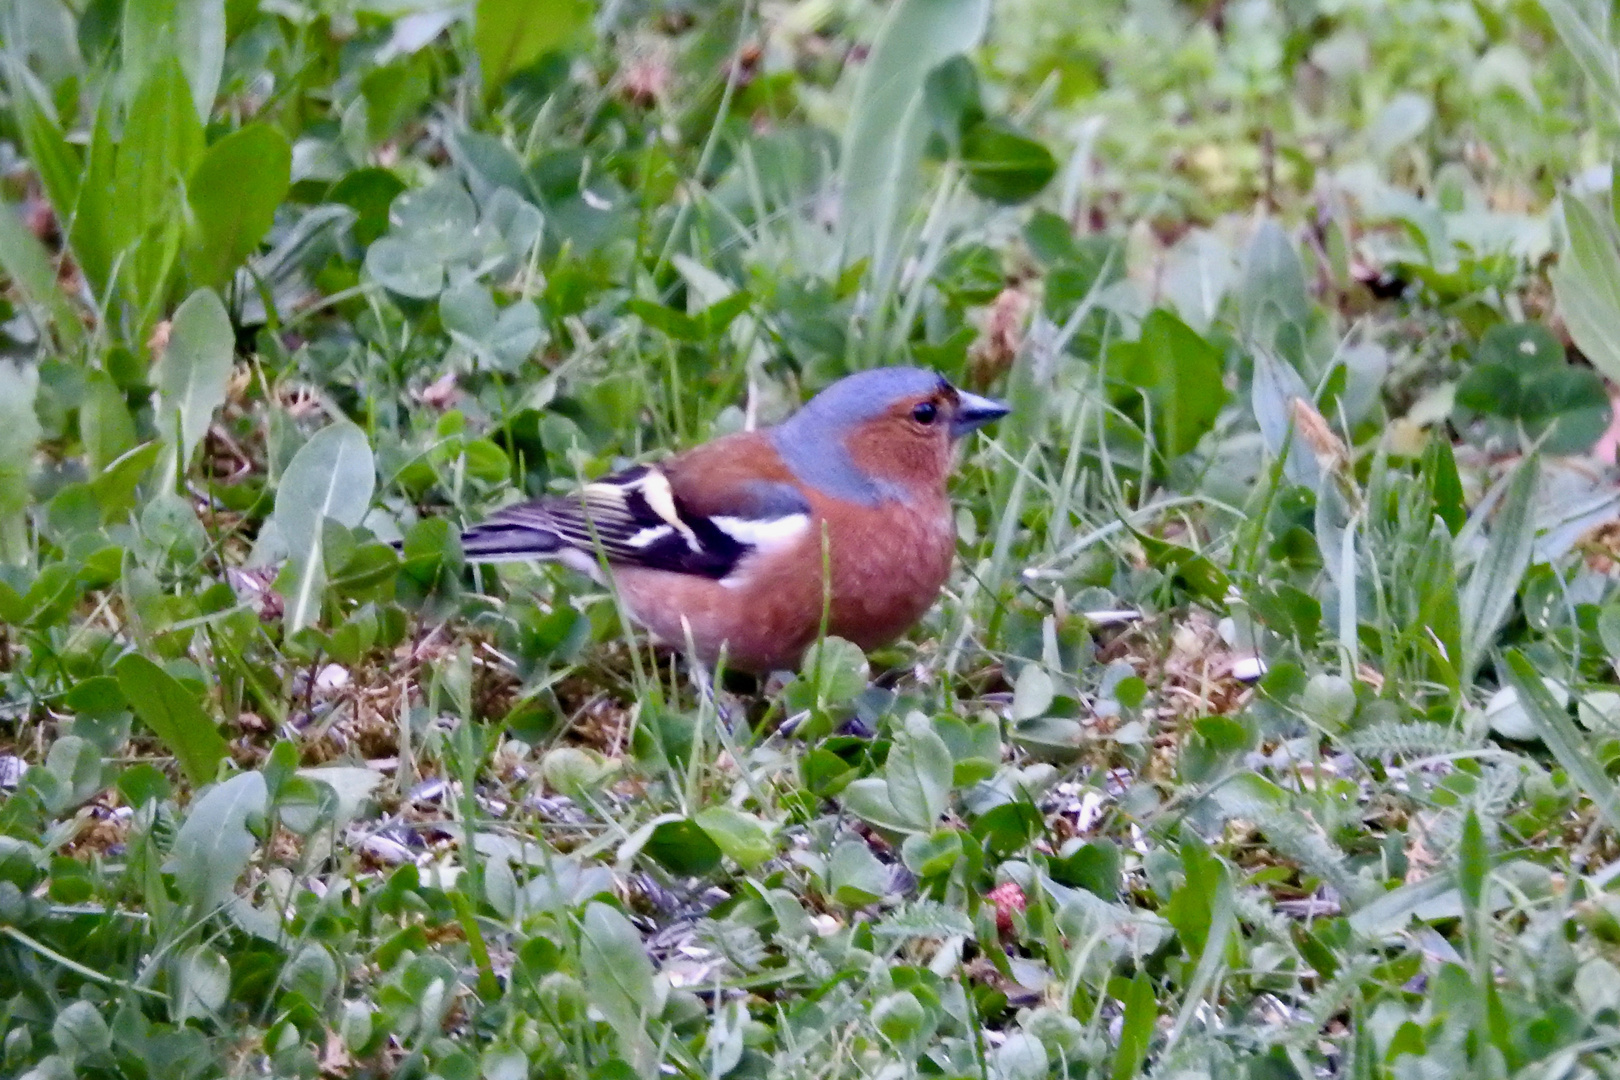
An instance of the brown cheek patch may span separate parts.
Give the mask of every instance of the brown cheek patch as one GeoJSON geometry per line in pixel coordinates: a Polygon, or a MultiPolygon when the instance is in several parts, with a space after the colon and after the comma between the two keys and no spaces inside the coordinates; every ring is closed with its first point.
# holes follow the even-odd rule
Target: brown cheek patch
{"type": "Polygon", "coordinates": [[[845,438],[845,446],[857,468],[872,476],[929,491],[943,488],[950,466],[950,448],[947,423],[943,419],[927,432],[921,432],[905,417],[883,416],[856,426],[845,438]]]}

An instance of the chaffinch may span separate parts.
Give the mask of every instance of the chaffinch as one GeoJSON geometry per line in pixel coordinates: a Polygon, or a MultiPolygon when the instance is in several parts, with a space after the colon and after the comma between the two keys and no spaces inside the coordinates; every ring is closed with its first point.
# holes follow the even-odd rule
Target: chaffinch
{"type": "Polygon", "coordinates": [[[956,440],[1009,411],[1005,404],[960,390],[932,371],[892,366],[851,375],[828,387],[784,423],[766,430],[730,434],[652,465],[638,466],[584,485],[576,497],[552,497],[509,507],[461,535],[467,558],[481,562],[551,558],[605,583],[604,564],[630,616],[663,640],[680,647],[690,638],[702,662],[759,673],[795,668],[820,631],[825,607],[827,632],[869,649],[895,640],[927,611],[947,578],[955,548],[955,528],[946,486],[956,440]]]}

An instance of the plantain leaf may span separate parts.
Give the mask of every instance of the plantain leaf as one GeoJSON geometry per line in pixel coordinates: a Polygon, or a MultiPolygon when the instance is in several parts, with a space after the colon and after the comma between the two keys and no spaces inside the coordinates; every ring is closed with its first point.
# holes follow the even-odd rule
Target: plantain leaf
{"type": "Polygon", "coordinates": [[[375,487],[375,469],[372,453],[364,432],[351,422],[343,421],[319,431],[293,456],[277,490],[273,520],[279,537],[289,554],[288,564],[277,585],[285,600],[285,633],[292,634],[316,621],[325,584],[324,549],[324,523],[328,518],[349,529],[359,525],[369,506],[375,487]]]}
{"type": "Polygon", "coordinates": [[[187,778],[196,786],[212,780],[229,747],[213,720],[205,713],[193,694],[154,662],[137,654],[128,654],[113,667],[120,691],[136,714],[175,756],[187,778]]]}
{"type": "Polygon", "coordinates": [[[210,289],[200,289],[187,298],[174,313],[168,345],[156,368],[158,424],[166,443],[164,474],[160,490],[173,490],[179,476],[188,466],[216,411],[225,402],[232,365],[235,337],[228,315],[218,296],[210,289]]]}

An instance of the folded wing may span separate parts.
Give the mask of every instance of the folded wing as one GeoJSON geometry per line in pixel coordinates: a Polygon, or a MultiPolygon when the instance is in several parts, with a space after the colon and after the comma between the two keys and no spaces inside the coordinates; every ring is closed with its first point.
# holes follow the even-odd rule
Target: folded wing
{"type": "Polygon", "coordinates": [[[484,562],[555,558],[584,569],[603,558],[610,564],[636,565],[724,581],[752,554],[797,541],[810,526],[810,504],[791,484],[773,480],[751,480],[723,492],[705,490],[700,497],[685,496],[658,466],[639,466],[583,486],[574,498],[550,498],[509,507],[461,536],[467,559],[484,562]]]}

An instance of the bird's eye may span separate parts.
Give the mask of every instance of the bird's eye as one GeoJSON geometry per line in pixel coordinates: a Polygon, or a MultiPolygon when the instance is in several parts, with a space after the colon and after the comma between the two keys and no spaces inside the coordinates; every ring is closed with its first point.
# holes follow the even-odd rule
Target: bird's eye
{"type": "Polygon", "coordinates": [[[932,402],[922,402],[915,406],[912,412],[913,419],[921,425],[930,425],[936,420],[938,409],[932,402]]]}

